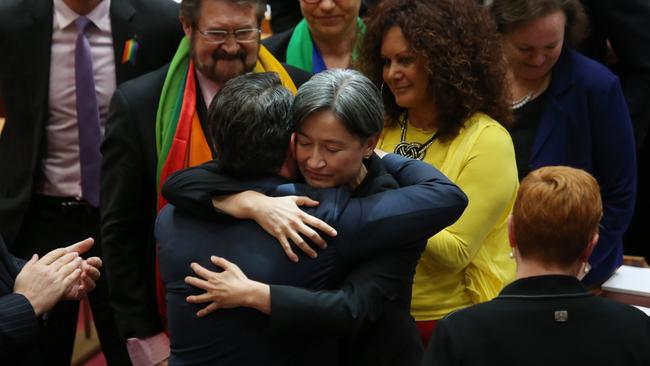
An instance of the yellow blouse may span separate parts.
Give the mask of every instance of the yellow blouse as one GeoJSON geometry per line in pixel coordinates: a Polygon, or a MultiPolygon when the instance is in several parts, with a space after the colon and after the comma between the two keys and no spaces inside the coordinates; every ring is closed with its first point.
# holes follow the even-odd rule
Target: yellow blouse
{"type": "MultiPolygon", "coordinates": [[[[515,262],[509,255],[507,219],[512,210],[518,187],[518,178],[513,145],[509,133],[502,126],[487,115],[478,113],[464,122],[464,126],[453,140],[441,143],[437,138],[428,149],[424,160],[437,168],[464,191],[469,199],[469,204],[457,222],[430,238],[417,266],[414,279],[411,312],[415,319],[419,321],[440,319],[454,310],[491,299],[515,277],[515,262]]],[[[378,145],[380,149],[391,153],[400,141],[401,127],[398,125],[385,129],[378,145]]],[[[405,141],[424,143],[431,137],[432,132],[425,132],[409,124],[405,141]]]]}

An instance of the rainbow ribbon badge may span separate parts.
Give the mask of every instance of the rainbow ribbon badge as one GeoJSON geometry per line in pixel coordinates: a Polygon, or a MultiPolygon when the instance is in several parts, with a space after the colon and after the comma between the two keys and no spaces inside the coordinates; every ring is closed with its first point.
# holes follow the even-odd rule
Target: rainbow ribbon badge
{"type": "Polygon", "coordinates": [[[136,61],[137,53],[139,47],[139,43],[134,39],[136,38],[128,39],[125,43],[124,50],[122,58],[122,63],[124,64],[128,62],[132,64],[133,65],[135,65],[136,61]]]}

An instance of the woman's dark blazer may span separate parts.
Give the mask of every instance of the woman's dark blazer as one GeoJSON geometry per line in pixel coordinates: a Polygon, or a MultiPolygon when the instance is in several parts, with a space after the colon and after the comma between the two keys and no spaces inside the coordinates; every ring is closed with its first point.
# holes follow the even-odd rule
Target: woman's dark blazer
{"type": "Polygon", "coordinates": [[[565,366],[574,365],[607,366],[613,365],[638,366],[650,366],[650,318],[632,306],[597,296],[587,289],[574,277],[562,275],[541,275],[519,279],[504,288],[500,294],[493,300],[453,312],[439,321],[425,353],[421,366],[473,366],[480,365],[513,366],[517,365],[536,366],[565,366]]]}
{"type": "Polygon", "coordinates": [[[584,281],[588,284],[600,283],[609,277],[622,262],[623,252],[623,235],[629,224],[633,213],[637,179],[634,138],[630,116],[618,78],[602,65],[565,47],[552,71],[552,78],[548,89],[544,108],[531,153],[529,165],[531,169],[552,165],[563,165],[584,169],[593,175],[600,184],[604,213],[600,226],[600,239],[590,258],[592,269],[584,281]]]}

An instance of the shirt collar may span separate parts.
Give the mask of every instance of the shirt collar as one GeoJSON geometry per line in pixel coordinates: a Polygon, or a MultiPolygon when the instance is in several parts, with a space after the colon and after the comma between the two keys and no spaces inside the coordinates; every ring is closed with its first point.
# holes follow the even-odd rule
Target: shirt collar
{"type": "Polygon", "coordinates": [[[561,297],[569,295],[589,296],[593,295],[590,291],[585,288],[576,277],[565,275],[541,275],[518,279],[505,287],[497,297],[500,298],[515,296],[531,297],[532,298],[541,296],[548,297],[556,296],[561,297]]]}
{"type": "MultiPolygon", "coordinates": [[[[102,0],[93,10],[85,16],[98,28],[103,32],[110,32],[111,29],[110,24],[110,4],[111,0],[102,0]]],[[[54,19],[53,26],[55,29],[64,29],[71,25],[80,15],[75,12],[66,5],[63,0],[53,0],[54,10],[54,19]]]]}
{"type": "Polygon", "coordinates": [[[198,83],[205,102],[206,108],[209,109],[211,102],[213,98],[219,90],[219,85],[213,81],[209,79],[197,69],[195,68],[198,83]]]}

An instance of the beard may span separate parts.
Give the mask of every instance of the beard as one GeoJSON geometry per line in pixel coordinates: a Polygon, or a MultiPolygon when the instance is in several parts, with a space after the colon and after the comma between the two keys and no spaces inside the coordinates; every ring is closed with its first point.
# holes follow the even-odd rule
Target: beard
{"type": "Polygon", "coordinates": [[[252,71],[255,66],[255,61],[251,64],[246,64],[246,60],[248,56],[248,52],[242,47],[235,53],[226,53],[223,49],[219,48],[213,51],[210,57],[202,60],[196,52],[196,47],[192,47],[191,52],[191,56],[197,69],[208,79],[216,83],[222,84],[235,77],[252,71]],[[228,63],[230,67],[225,67],[224,62],[228,63]]]}

